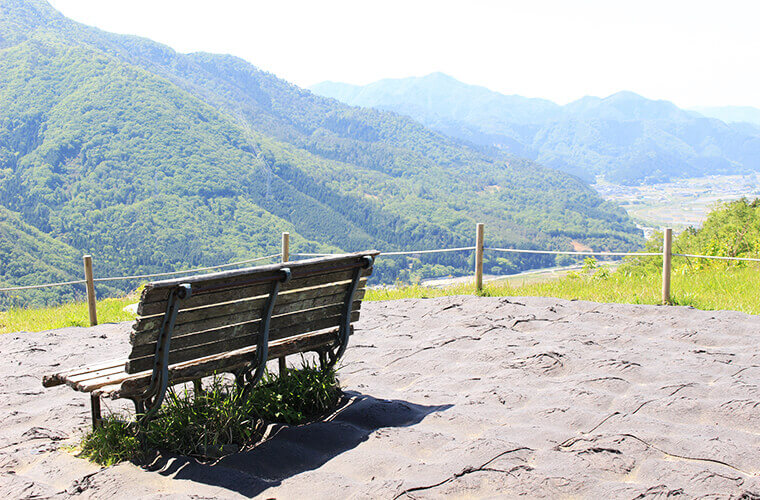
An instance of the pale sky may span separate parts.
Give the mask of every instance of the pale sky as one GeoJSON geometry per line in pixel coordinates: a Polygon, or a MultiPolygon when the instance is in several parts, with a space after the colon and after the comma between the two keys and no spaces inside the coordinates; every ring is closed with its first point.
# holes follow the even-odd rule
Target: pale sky
{"type": "Polygon", "coordinates": [[[621,90],[630,90],[650,98],[670,100],[682,107],[705,105],[746,105],[760,108],[760,0],[505,0],[417,1],[413,0],[267,1],[205,0],[50,0],[53,6],[71,19],[109,31],[145,36],[182,52],[202,51],[233,54],[298,85],[305,87],[326,80],[363,84],[384,78],[420,76],[439,70],[467,83],[482,85],[502,93],[546,98],[562,104],[586,95],[605,96],[621,90]]]}

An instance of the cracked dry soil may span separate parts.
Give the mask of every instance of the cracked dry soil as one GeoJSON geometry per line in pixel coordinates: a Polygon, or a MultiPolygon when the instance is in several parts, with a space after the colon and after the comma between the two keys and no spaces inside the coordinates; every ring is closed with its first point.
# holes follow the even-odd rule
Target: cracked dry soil
{"type": "Polygon", "coordinates": [[[603,304],[545,298],[446,297],[365,304],[340,373],[349,401],[331,420],[303,426],[278,428],[265,443],[210,463],[162,454],[147,468],[128,463],[104,469],[73,456],[64,446],[74,443],[88,423],[87,396],[63,387],[42,390],[41,376],[55,368],[106,359],[127,352],[128,324],[0,335],[0,351],[4,353],[0,374],[0,494],[12,498],[86,497],[261,498],[367,498],[516,497],[657,498],[661,497],[760,498],[760,317],[727,311],[699,311],[688,308],[603,304]]]}

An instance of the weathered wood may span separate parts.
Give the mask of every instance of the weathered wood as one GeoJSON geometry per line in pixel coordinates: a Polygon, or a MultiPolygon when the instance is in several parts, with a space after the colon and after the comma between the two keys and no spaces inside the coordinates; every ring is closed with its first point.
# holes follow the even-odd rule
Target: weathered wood
{"type": "Polygon", "coordinates": [[[123,361],[118,365],[113,367],[95,370],[89,372],[71,376],[66,377],[68,381],[75,383],[83,382],[87,380],[93,379],[108,375],[124,372],[125,366],[125,360],[121,360],[123,361]]]}
{"type": "Polygon", "coordinates": [[[87,297],[90,325],[95,327],[98,323],[96,305],[96,294],[94,284],[94,278],[92,262],[92,255],[84,255],[83,258],[84,270],[86,285],[87,297]]]}
{"type": "MultiPolygon", "coordinates": [[[[180,311],[190,309],[239,300],[267,296],[271,289],[271,283],[266,283],[230,289],[210,291],[205,293],[193,291],[193,295],[189,298],[182,301],[180,305],[180,311]]],[[[349,281],[352,277],[352,270],[345,270],[308,277],[295,278],[281,286],[281,293],[299,289],[349,281]]],[[[166,311],[167,300],[154,301],[154,297],[144,290],[142,299],[138,309],[138,316],[160,315],[166,311]]],[[[362,275],[367,276],[372,272],[366,269],[362,275]]],[[[164,293],[158,289],[155,293],[164,293]]]]}
{"type": "MultiPolygon", "coordinates": [[[[255,358],[256,346],[182,363],[169,367],[169,383],[173,385],[190,381],[217,373],[232,372],[240,369],[251,368],[251,361],[255,358]]],[[[338,329],[327,331],[310,333],[296,337],[292,337],[269,346],[270,357],[274,358],[304,352],[313,351],[338,343],[338,329]]],[[[96,394],[114,399],[126,397],[133,397],[143,392],[150,380],[152,371],[144,371],[139,373],[128,375],[121,381],[103,384],[99,381],[95,381],[91,386],[81,386],[84,392],[96,390],[96,394]]]]}
{"type": "Polygon", "coordinates": [[[281,258],[282,262],[289,262],[289,232],[282,232],[281,258]]]}
{"type": "MultiPolygon", "coordinates": [[[[282,232],[281,258],[281,262],[289,262],[289,245],[290,241],[288,232],[282,232]]],[[[279,372],[281,376],[285,373],[286,369],[286,361],[285,357],[283,357],[278,359],[279,372]]]]}
{"type": "MultiPolygon", "coordinates": [[[[142,302],[149,303],[167,300],[169,291],[179,285],[187,283],[193,285],[193,295],[199,295],[224,290],[251,286],[255,284],[265,284],[282,276],[279,270],[285,267],[291,270],[291,275],[294,281],[302,278],[334,273],[343,270],[349,270],[363,264],[364,255],[376,256],[379,252],[371,251],[337,256],[323,257],[292,262],[275,264],[222,272],[161,281],[150,283],[144,288],[142,302]]],[[[138,310],[138,314],[146,315],[138,310]]]]}
{"type": "MultiPolygon", "coordinates": [[[[184,310],[178,313],[173,332],[173,336],[210,329],[225,325],[239,323],[258,319],[266,303],[268,296],[251,299],[245,299],[234,302],[224,303],[208,307],[184,310]]],[[[349,283],[341,284],[304,290],[296,292],[278,294],[273,315],[278,315],[321,306],[343,302],[348,289],[349,283]]],[[[130,340],[134,346],[156,341],[163,317],[162,315],[145,318],[138,318],[133,326],[133,330],[130,335],[130,340]]],[[[361,299],[365,293],[363,288],[356,293],[356,299],[361,299]]],[[[362,286],[367,281],[363,280],[362,286]]]]}
{"type": "Polygon", "coordinates": [[[672,246],[672,228],[665,228],[663,234],[663,256],[662,279],[662,304],[670,304],[671,272],[672,246]]]}
{"type": "MultiPolygon", "coordinates": [[[[258,322],[246,323],[248,324],[235,325],[208,332],[193,334],[172,339],[169,355],[169,363],[174,364],[231,350],[239,349],[257,344],[258,322]]],[[[273,341],[311,331],[339,326],[342,305],[337,305],[326,308],[273,318],[269,333],[270,341],[273,341]]],[[[131,353],[125,369],[128,373],[134,373],[151,368],[156,344],[142,346],[136,346],[131,353]]],[[[358,308],[352,312],[352,321],[358,320],[359,314],[358,307],[361,302],[357,301],[354,306],[358,308]]]]}
{"type": "MultiPolygon", "coordinates": [[[[222,323],[218,328],[194,331],[184,334],[173,335],[170,344],[170,351],[213,342],[219,342],[240,336],[253,334],[258,331],[261,319],[257,318],[251,321],[222,323]]],[[[325,306],[313,309],[301,310],[294,312],[272,317],[270,321],[270,339],[273,333],[284,328],[300,324],[307,328],[311,320],[339,315],[342,310],[342,303],[332,303],[325,306]]],[[[148,342],[142,342],[143,336],[136,339],[141,341],[134,344],[128,358],[134,359],[154,354],[156,347],[156,341],[148,342]]],[[[361,302],[358,298],[352,305],[352,310],[359,310],[361,302]]]]}
{"type": "Polygon", "coordinates": [[[43,376],[43,387],[52,387],[64,384],[68,377],[89,373],[93,371],[114,367],[121,367],[123,370],[126,359],[122,357],[122,358],[107,361],[86,366],[79,366],[75,368],[43,376]]]}

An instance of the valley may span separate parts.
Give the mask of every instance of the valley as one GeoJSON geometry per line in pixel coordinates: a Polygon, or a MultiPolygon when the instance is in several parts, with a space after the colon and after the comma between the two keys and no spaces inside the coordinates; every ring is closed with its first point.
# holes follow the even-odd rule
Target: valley
{"type": "Polygon", "coordinates": [[[760,174],[754,173],[745,175],[712,175],[703,177],[678,179],[666,183],[631,186],[611,183],[599,178],[593,186],[600,195],[626,209],[643,230],[647,239],[655,229],[665,226],[672,227],[677,233],[690,226],[700,227],[710,211],[719,203],[746,198],[750,199],[760,198],[760,174]]]}

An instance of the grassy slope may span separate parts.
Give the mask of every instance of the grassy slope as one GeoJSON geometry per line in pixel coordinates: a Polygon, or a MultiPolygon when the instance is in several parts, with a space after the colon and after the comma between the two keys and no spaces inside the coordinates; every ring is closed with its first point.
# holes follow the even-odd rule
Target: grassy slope
{"type": "MultiPolygon", "coordinates": [[[[541,296],[609,303],[661,304],[661,276],[655,273],[627,276],[620,273],[613,273],[603,278],[580,274],[572,275],[556,280],[516,286],[494,282],[486,284],[481,296],[541,296]]],[[[712,268],[672,274],[672,304],[707,310],[735,310],[751,314],[760,314],[760,282],[757,278],[760,266],[712,268]]],[[[367,293],[365,300],[393,300],[407,298],[421,298],[474,293],[474,286],[469,284],[440,289],[417,286],[394,288],[373,289],[367,293]]]]}
{"type": "MultiPolygon", "coordinates": [[[[627,276],[621,273],[603,273],[599,274],[574,273],[556,280],[520,285],[513,285],[494,282],[486,284],[482,296],[542,296],[610,303],[660,304],[661,276],[656,273],[638,274],[627,276]]],[[[757,278],[760,266],[726,266],[675,272],[672,277],[672,295],[674,304],[708,310],[734,310],[752,314],[760,314],[760,282],[757,278]]],[[[88,326],[87,309],[85,303],[72,303],[57,307],[36,309],[15,308],[0,314],[0,333],[20,331],[39,331],[70,326],[88,326]]],[[[454,295],[471,295],[475,293],[473,284],[468,284],[442,288],[431,288],[414,285],[394,288],[377,288],[368,290],[364,300],[373,301],[413,298],[427,298],[454,295]]],[[[133,315],[122,310],[124,306],[137,300],[133,297],[123,299],[106,299],[98,303],[98,315],[101,323],[133,320],[133,315]]]]}

